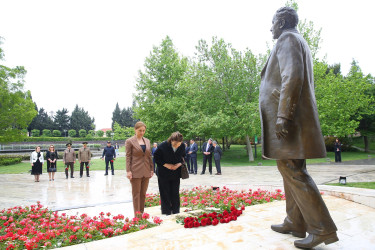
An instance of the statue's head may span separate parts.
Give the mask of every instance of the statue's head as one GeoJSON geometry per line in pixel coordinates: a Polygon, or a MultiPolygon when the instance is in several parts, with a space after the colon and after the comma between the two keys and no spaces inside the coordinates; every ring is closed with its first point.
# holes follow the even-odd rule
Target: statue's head
{"type": "Polygon", "coordinates": [[[273,39],[278,39],[282,33],[282,31],[287,29],[296,28],[296,27],[298,23],[298,15],[294,9],[290,7],[283,7],[279,9],[278,9],[275,14],[273,18],[272,23],[271,31],[273,35],[273,39]]]}

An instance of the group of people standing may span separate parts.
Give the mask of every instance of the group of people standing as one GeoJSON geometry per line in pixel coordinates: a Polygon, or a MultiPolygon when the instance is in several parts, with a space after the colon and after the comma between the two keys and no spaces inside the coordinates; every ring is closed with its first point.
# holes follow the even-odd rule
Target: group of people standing
{"type": "MultiPolygon", "coordinates": [[[[92,154],[88,146],[87,148],[88,142],[82,142],[83,146],[79,149],[77,153],[72,148],[72,143],[67,143],[66,148],[63,153],[63,163],[65,167],[65,175],[67,180],[69,177],[69,168],[70,170],[70,178],[74,178],[74,166],[77,160],[77,156],[80,164],[80,178],[84,177],[83,176],[84,168],[86,171],[86,176],[90,177],[89,171],[92,154]]],[[[55,177],[55,173],[57,170],[56,163],[59,157],[54,145],[50,145],[46,154],[46,160],[41,151],[40,145],[36,147],[34,152],[31,153],[30,162],[32,167],[31,174],[34,175],[35,182],[39,182],[40,175],[42,174],[42,169],[45,159],[47,163],[47,171],[49,175],[49,181],[54,181],[55,177]]],[[[112,175],[114,175],[114,167],[113,162],[116,158],[117,154],[114,147],[112,146],[110,141],[108,141],[106,146],[103,151],[102,157],[103,161],[105,158],[106,168],[105,175],[108,175],[109,162],[110,163],[112,175]]]]}
{"type": "MultiPolygon", "coordinates": [[[[210,138],[207,142],[204,142],[201,148],[203,155],[203,165],[201,175],[205,174],[207,162],[209,166],[209,172],[212,176],[212,155],[214,156],[215,166],[217,171],[216,175],[221,175],[221,168],[220,161],[223,153],[220,147],[216,141],[214,141],[210,138]]],[[[189,173],[192,174],[197,174],[197,158],[198,146],[192,138],[189,145],[185,142],[185,153],[186,151],[185,161],[187,165],[189,173]]]]}

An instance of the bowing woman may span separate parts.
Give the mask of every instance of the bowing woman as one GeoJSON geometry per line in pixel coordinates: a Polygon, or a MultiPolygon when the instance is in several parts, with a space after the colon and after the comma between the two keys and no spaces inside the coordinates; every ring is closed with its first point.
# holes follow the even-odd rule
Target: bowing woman
{"type": "Polygon", "coordinates": [[[147,138],[143,137],[146,130],[146,125],[140,121],[135,124],[135,136],[132,137],[126,140],[125,144],[126,152],[126,165],[127,177],[130,181],[132,188],[132,195],[133,201],[134,215],[137,216],[137,212],[141,212],[143,214],[144,211],[146,194],[149,182],[149,179],[154,175],[153,168],[153,163],[151,155],[151,147],[150,142],[147,138]]]}
{"type": "Polygon", "coordinates": [[[158,147],[154,154],[155,161],[157,165],[158,173],[158,182],[160,195],[161,205],[161,210],[162,214],[168,215],[172,214],[178,214],[180,211],[180,198],[179,194],[181,171],[181,167],[185,153],[185,146],[182,142],[184,138],[180,132],[173,132],[167,141],[162,142],[158,147]]]}

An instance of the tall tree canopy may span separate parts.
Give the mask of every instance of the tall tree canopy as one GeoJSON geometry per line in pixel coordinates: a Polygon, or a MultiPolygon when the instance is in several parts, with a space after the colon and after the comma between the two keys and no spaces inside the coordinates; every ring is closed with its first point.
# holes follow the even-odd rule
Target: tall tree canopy
{"type": "Polygon", "coordinates": [[[188,60],[184,57],[180,57],[175,48],[171,39],[167,36],[162,42],[159,47],[154,47],[153,50],[145,60],[144,71],[139,71],[136,88],[137,92],[135,99],[137,105],[135,109],[136,117],[142,120],[147,126],[147,133],[148,137],[154,140],[164,140],[170,136],[171,132],[178,130],[182,132],[185,131],[185,126],[178,125],[178,120],[184,109],[184,105],[181,101],[182,93],[180,86],[188,66],[188,60]]]}
{"type": "MultiPolygon", "coordinates": [[[[30,91],[26,91],[23,89],[24,83],[23,79],[27,71],[21,65],[14,68],[7,67],[3,65],[0,65],[0,142],[6,142],[19,140],[25,136],[25,133],[21,131],[27,128],[29,124],[36,115],[37,113],[35,106],[32,100],[30,91]]],[[[4,56],[2,48],[0,46],[0,60],[3,60],[4,56]]],[[[2,44],[1,37],[0,38],[0,45],[2,44]]]]}
{"type": "Polygon", "coordinates": [[[34,129],[37,129],[41,131],[45,129],[47,129],[51,130],[55,129],[55,125],[53,120],[52,119],[47,113],[44,109],[45,108],[40,108],[37,116],[36,115],[30,124],[29,123],[28,130],[30,131],[34,129]]]}
{"type": "Polygon", "coordinates": [[[82,108],[81,108],[77,105],[76,104],[75,108],[72,113],[70,119],[70,129],[73,129],[77,131],[77,132],[82,129],[86,130],[87,131],[95,129],[95,123],[94,125],[95,119],[93,118],[91,118],[87,111],[86,111],[82,108]]]}
{"type": "Polygon", "coordinates": [[[67,131],[69,130],[70,122],[70,117],[67,109],[63,108],[63,109],[57,111],[54,118],[55,127],[61,132],[67,131]]]}

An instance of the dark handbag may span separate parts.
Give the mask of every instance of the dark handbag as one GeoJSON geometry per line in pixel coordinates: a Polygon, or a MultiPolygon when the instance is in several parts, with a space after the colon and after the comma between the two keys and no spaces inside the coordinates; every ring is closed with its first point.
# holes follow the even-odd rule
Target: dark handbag
{"type": "Polygon", "coordinates": [[[55,168],[48,168],[48,172],[56,172],[57,169],[55,168]]]}
{"type": "Polygon", "coordinates": [[[181,178],[184,179],[188,179],[189,177],[189,173],[186,165],[184,159],[181,166],[181,178]]]}

